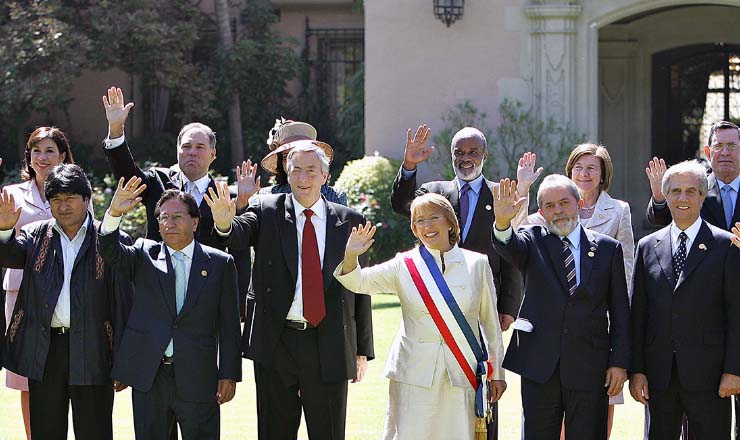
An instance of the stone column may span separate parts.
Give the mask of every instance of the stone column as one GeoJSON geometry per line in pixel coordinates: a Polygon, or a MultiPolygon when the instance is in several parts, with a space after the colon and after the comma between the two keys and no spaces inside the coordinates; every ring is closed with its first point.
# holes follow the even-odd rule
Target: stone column
{"type": "Polygon", "coordinates": [[[575,95],[577,90],[575,65],[576,61],[576,22],[582,11],[583,7],[575,2],[539,0],[533,1],[523,9],[530,22],[530,48],[532,59],[532,79],[534,108],[542,120],[552,117],[557,123],[575,125],[575,95]]]}

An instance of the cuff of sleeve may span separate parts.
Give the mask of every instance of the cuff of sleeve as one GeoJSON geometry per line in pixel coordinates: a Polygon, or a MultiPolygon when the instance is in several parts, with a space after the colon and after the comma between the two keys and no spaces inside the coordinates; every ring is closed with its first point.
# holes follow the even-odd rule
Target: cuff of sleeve
{"type": "Polygon", "coordinates": [[[346,274],[342,275],[342,268],[344,260],[338,264],[332,275],[345,286],[350,285],[355,285],[359,284],[360,279],[361,275],[361,269],[359,263],[357,265],[352,271],[346,274]]]}
{"type": "Polygon", "coordinates": [[[119,227],[123,216],[116,217],[112,216],[107,210],[101,224],[101,234],[104,235],[115,232],[119,227]]]}
{"type": "Polygon", "coordinates": [[[110,138],[110,132],[104,141],[104,144],[106,149],[112,149],[120,146],[124,144],[125,140],[125,135],[122,135],[121,137],[113,139],[110,138]]]}
{"type": "Polygon", "coordinates": [[[12,236],[13,232],[13,228],[8,230],[0,230],[0,242],[4,243],[9,241],[12,236]]]}
{"type": "Polygon", "coordinates": [[[401,166],[401,174],[403,179],[406,180],[407,180],[413,177],[416,173],[416,169],[415,169],[411,171],[407,170],[401,166]]]}
{"type": "Polygon", "coordinates": [[[505,373],[503,368],[501,367],[496,367],[494,371],[493,378],[493,380],[505,380],[505,373]]]}
{"type": "Polygon", "coordinates": [[[656,202],[651,196],[651,202],[654,207],[662,208],[666,206],[667,204],[667,200],[665,200],[662,202],[656,202]]]}
{"type": "Polygon", "coordinates": [[[231,234],[232,230],[232,227],[230,223],[229,228],[226,232],[223,232],[220,230],[214,224],[214,229],[215,229],[217,234],[221,237],[227,237],[231,234]]]}
{"type": "Polygon", "coordinates": [[[494,224],[493,233],[496,240],[503,244],[507,244],[510,240],[513,233],[513,229],[510,225],[506,230],[502,231],[498,230],[494,224]]]}

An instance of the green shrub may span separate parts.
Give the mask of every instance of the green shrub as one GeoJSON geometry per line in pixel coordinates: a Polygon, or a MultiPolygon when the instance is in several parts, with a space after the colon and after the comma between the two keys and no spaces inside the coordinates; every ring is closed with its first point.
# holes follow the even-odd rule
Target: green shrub
{"type": "Polygon", "coordinates": [[[347,163],[336,182],[335,186],[346,192],[349,206],[365,215],[378,229],[375,236],[375,242],[368,252],[371,265],[391,259],[397,252],[409,249],[413,246],[414,239],[410,229],[408,219],[393,212],[390,203],[390,195],[394,179],[401,162],[376,155],[362,158],[347,163]]]}

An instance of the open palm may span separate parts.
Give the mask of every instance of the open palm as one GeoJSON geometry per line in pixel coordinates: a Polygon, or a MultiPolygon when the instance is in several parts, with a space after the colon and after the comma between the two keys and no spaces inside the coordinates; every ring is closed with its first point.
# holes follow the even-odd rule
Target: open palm
{"type": "Polygon", "coordinates": [[[511,221],[519,211],[526,200],[526,197],[519,197],[517,193],[517,182],[507,178],[500,181],[499,185],[493,185],[493,199],[495,219],[497,229],[502,230],[508,229],[511,224],[511,221]]]}
{"type": "Polygon", "coordinates": [[[123,134],[123,127],[130,111],[134,104],[132,102],[125,104],[122,91],[120,88],[112,87],[107,90],[107,96],[104,95],[102,99],[107,121],[108,121],[111,139],[119,137],[123,134]]]}
{"type": "Polygon", "coordinates": [[[431,128],[424,124],[418,127],[416,133],[412,136],[412,129],[407,129],[407,139],[405,148],[404,163],[404,167],[410,170],[415,168],[420,163],[428,159],[429,155],[434,151],[435,147],[434,146],[426,147],[431,133],[431,128]]]}
{"type": "Polygon", "coordinates": [[[16,208],[13,195],[8,193],[7,190],[3,190],[0,196],[0,230],[9,230],[14,228],[20,216],[21,211],[21,207],[16,208]]]}
{"type": "Polygon", "coordinates": [[[232,220],[236,214],[236,201],[231,199],[227,183],[223,182],[216,182],[216,191],[211,187],[205,195],[204,193],[204,199],[211,210],[214,222],[218,230],[224,232],[228,231],[232,220]]]}
{"type": "Polygon", "coordinates": [[[129,212],[142,200],[141,193],[146,189],[146,185],[142,183],[142,179],[135,176],[125,182],[123,177],[120,178],[118,185],[110,204],[109,211],[111,215],[118,217],[129,212]]]}
{"type": "Polygon", "coordinates": [[[345,253],[345,257],[356,257],[366,252],[372,245],[374,241],[373,237],[376,231],[376,227],[367,222],[365,225],[360,225],[353,228],[347,243],[345,253]]]}

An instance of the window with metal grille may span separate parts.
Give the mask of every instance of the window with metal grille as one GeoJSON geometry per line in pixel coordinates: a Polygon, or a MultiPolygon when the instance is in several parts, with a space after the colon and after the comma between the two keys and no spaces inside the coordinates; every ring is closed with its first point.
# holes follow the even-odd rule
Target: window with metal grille
{"type": "Polygon", "coordinates": [[[337,109],[344,103],[346,82],[361,68],[364,61],[364,28],[311,28],[307,18],[306,23],[304,55],[307,73],[304,83],[304,89],[313,91],[312,95],[325,117],[332,119],[336,116],[337,109]]]}

